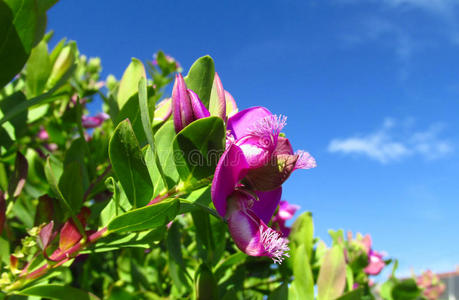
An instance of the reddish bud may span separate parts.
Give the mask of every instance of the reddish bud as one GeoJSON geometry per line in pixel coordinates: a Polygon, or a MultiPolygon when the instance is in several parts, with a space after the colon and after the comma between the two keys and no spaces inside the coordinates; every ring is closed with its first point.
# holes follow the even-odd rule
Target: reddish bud
{"type": "MultiPolygon", "coordinates": [[[[60,233],[59,247],[62,252],[70,248],[78,242],[82,237],[81,233],[79,232],[78,228],[72,219],[69,219],[64,225],[61,230],[60,233]]],[[[77,216],[78,219],[84,228],[86,224],[87,218],[90,214],[89,208],[83,207],[81,211],[77,216]]]]}

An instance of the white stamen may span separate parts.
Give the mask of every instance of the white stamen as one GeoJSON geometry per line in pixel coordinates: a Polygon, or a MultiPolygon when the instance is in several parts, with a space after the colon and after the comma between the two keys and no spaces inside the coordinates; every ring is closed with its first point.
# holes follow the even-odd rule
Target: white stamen
{"type": "Polygon", "coordinates": [[[261,242],[265,250],[269,255],[273,259],[274,263],[279,264],[284,260],[284,256],[289,258],[289,254],[285,252],[290,250],[288,246],[288,240],[282,237],[279,233],[272,229],[267,226],[265,231],[262,224],[260,227],[260,234],[261,242]]]}
{"type": "Polygon", "coordinates": [[[315,168],[317,165],[315,160],[309,153],[302,150],[298,150],[295,154],[299,156],[295,165],[295,169],[306,169],[315,168]]]}
{"type": "Polygon", "coordinates": [[[283,128],[286,124],[287,117],[282,115],[276,116],[278,115],[271,115],[261,119],[257,121],[251,129],[251,135],[262,137],[277,137],[280,133],[283,128]]]}

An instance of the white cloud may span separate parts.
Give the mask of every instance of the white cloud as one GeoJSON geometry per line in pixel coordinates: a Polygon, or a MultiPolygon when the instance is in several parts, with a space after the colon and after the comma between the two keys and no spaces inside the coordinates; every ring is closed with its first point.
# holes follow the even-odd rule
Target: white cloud
{"type": "Polygon", "coordinates": [[[333,139],[328,146],[328,151],[334,153],[339,152],[345,154],[363,155],[380,162],[384,164],[400,160],[407,157],[417,155],[429,160],[438,159],[452,152],[453,148],[452,143],[447,140],[438,138],[444,127],[440,124],[434,124],[424,131],[411,131],[411,121],[404,122],[400,125],[393,119],[388,118],[384,122],[381,128],[367,135],[357,135],[352,137],[341,139],[333,139]]]}

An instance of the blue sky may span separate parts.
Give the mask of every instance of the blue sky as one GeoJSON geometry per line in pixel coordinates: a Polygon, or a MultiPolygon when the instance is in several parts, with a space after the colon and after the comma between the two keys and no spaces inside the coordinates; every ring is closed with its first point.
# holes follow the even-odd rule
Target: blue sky
{"type": "Polygon", "coordinates": [[[400,275],[410,275],[410,267],[418,272],[427,268],[437,271],[453,270],[459,263],[459,198],[459,22],[459,0],[422,0],[238,1],[86,1],[62,1],[50,10],[48,27],[55,30],[55,42],[62,37],[77,40],[81,53],[102,58],[104,77],[111,73],[119,79],[133,56],[148,61],[159,48],[175,57],[186,70],[200,56],[210,54],[214,59],[225,89],[231,92],[241,109],[258,105],[266,106],[274,113],[288,115],[286,133],[295,148],[309,151],[318,161],[317,169],[295,172],[284,186],[284,199],[301,205],[302,210],[313,211],[317,235],[325,239],[329,228],[357,231],[372,234],[375,249],[384,251],[400,260],[400,275]]]}

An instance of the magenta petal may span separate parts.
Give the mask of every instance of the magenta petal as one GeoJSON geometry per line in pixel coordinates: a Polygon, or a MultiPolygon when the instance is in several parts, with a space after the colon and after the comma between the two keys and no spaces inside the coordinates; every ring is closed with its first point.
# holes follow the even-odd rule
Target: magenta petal
{"type": "Polygon", "coordinates": [[[242,203],[236,204],[235,203],[238,197],[245,197],[240,193],[236,192],[230,201],[232,206],[228,212],[228,225],[229,231],[234,241],[240,250],[249,255],[254,256],[267,256],[273,259],[274,263],[281,263],[284,259],[284,257],[290,256],[285,252],[289,250],[288,244],[288,240],[284,238],[277,232],[270,228],[249,209],[245,208],[242,203]]]}
{"type": "Polygon", "coordinates": [[[262,220],[267,224],[270,220],[276,209],[280,201],[282,193],[282,186],[272,191],[265,192],[257,191],[256,193],[260,201],[254,201],[253,205],[250,209],[262,220]]]}
{"type": "Polygon", "coordinates": [[[370,251],[369,259],[369,263],[365,269],[364,272],[370,275],[378,275],[384,267],[385,265],[383,258],[382,260],[382,255],[376,252],[374,252],[370,251]]]}
{"type": "Polygon", "coordinates": [[[272,114],[270,111],[263,107],[252,107],[239,112],[232,116],[228,120],[227,128],[236,139],[238,139],[252,132],[253,126],[256,122],[256,121],[268,116],[271,116],[272,114]]]}
{"type": "Polygon", "coordinates": [[[199,98],[197,94],[193,91],[189,89],[187,91],[189,97],[190,97],[193,112],[194,120],[192,121],[203,118],[211,116],[210,115],[210,113],[199,98]]]}
{"type": "Polygon", "coordinates": [[[247,174],[248,166],[242,151],[237,145],[231,144],[221,157],[217,165],[212,183],[211,194],[213,203],[217,211],[221,216],[225,216],[226,213],[227,201],[228,196],[232,193],[240,180],[247,174]]]}
{"type": "Polygon", "coordinates": [[[285,221],[291,219],[296,212],[300,207],[297,205],[291,204],[286,201],[280,201],[279,210],[277,214],[278,218],[281,220],[285,221]]]}
{"type": "Polygon", "coordinates": [[[174,124],[176,132],[181,131],[184,127],[193,121],[193,113],[190,98],[187,92],[186,84],[181,74],[177,74],[172,93],[172,100],[173,114],[174,124]]]}

